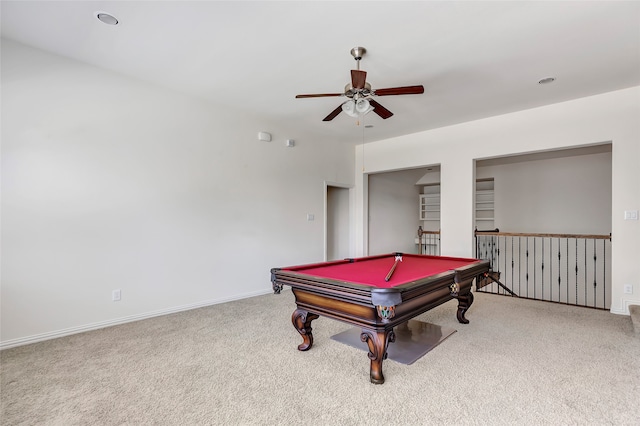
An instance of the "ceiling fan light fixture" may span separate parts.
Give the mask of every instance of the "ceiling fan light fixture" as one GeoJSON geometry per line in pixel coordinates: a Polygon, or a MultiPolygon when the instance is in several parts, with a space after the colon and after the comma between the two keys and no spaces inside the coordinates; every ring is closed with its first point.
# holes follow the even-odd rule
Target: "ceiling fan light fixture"
{"type": "Polygon", "coordinates": [[[354,100],[349,100],[342,104],[342,110],[347,114],[352,117],[357,117],[359,114],[356,109],[356,105],[354,100]]]}
{"type": "Polygon", "coordinates": [[[364,115],[368,113],[373,110],[373,108],[370,104],[370,102],[366,99],[359,99],[356,103],[356,111],[361,114],[364,115]]]}
{"type": "Polygon", "coordinates": [[[348,115],[355,118],[366,114],[370,112],[374,109],[373,107],[367,99],[360,98],[359,100],[351,99],[347,101],[342,104],[342,110],[348,115]]]}

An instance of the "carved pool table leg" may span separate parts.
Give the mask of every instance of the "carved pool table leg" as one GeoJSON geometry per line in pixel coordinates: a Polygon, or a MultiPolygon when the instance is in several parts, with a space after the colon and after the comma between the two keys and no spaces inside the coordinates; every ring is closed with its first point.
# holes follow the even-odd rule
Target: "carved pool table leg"
{"type": "Polygon", "coordinates": [[[298,350],[303,351],[310,349],[313,343],[313,339],[311,323],[313,320],[318,318],[320,316],[301,309],[296,309],[292,315],[292,322],[297,331],[299,332],[303,339],[303,343],[298,346],[298,350]]]}
{"type": "Polygon", "coordinates": [[[473,294],[469,291],[468,293],[464,294],[458,295],[457,300],[458,298],[458,305],[457,318],[459,322],[467,325],[470,321],[465,318],[465,314],[473,302],[474,298],[473,294]]]}
{"type": "Polygon", "coordinates": [[[368,356],[371,361],[370,366],[370,381],[375,384],[380,384],[384,383],[384,377],[382,371],[382,363],[387,357],[387,352],[388,344],[395,341],[395,334],[392,329],[378,332],[363,330],[361,336],[361,341],[367,343],[369,350],[368,356]]]}

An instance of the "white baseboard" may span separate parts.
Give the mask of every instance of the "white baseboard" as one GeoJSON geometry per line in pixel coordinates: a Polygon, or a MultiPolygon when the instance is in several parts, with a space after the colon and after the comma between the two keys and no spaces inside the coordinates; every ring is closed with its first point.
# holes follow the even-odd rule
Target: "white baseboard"
{"type": "Polygon", "coordinates": [[[617,308],[612,307],[610,310],[611,313],[623,315],[630,315],[629,308],[630,305],[640,305],[640,301],[635,300],[623,299],[621,301],[621,306],[615,307],[617,308]]]}
{"type": "Polygon", "coordinates": [[[90,324],[24,337],[0,342],[0,350],[2,350],[66,336],[103,328],[170,314],[233,301],[268,294],[274,291],[270,289],[247,293],[229,298],[211,300],[154,311],[90,324]]]}

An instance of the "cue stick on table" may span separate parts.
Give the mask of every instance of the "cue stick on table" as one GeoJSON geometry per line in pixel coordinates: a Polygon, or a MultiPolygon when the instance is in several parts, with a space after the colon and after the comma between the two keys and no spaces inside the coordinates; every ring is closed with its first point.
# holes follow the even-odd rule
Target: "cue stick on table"
{"type": "Polygon", "coordinates": [[[395,257],[395,261],[389,272],[385,278],[385,281],[388,282],[391,278],[398,264],[398,263],[402,261],[402,256],[400,255],[396,256],[395,257]]]}

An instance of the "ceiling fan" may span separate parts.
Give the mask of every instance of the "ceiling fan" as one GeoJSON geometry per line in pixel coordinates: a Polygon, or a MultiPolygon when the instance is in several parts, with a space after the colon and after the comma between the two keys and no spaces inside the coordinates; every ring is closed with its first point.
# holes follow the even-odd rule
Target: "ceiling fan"
{"type": "Polygon", "coordinates": [[[349,115],[354,117],[365,114],[372,111],[384,119],[391,117],[393,113],[371,98],[374,96],[382,96],[416,94],[420,94],[424,93],[424,87],[421,85],[397,87],[373,90],[370,84],[366,82],[366,71],[360,70],[360,61],[366,52],[365,47],[354,47],[350,52],[357,63],[357,70],[351,70],[351,82],[346,85],[343,93],[307,94],[301,94],[296,96],[296,98],[335,97],[347,96],[349,100],[343,103],[322,120],[325,121],[330,121],[343,111],[349,115]]]}

